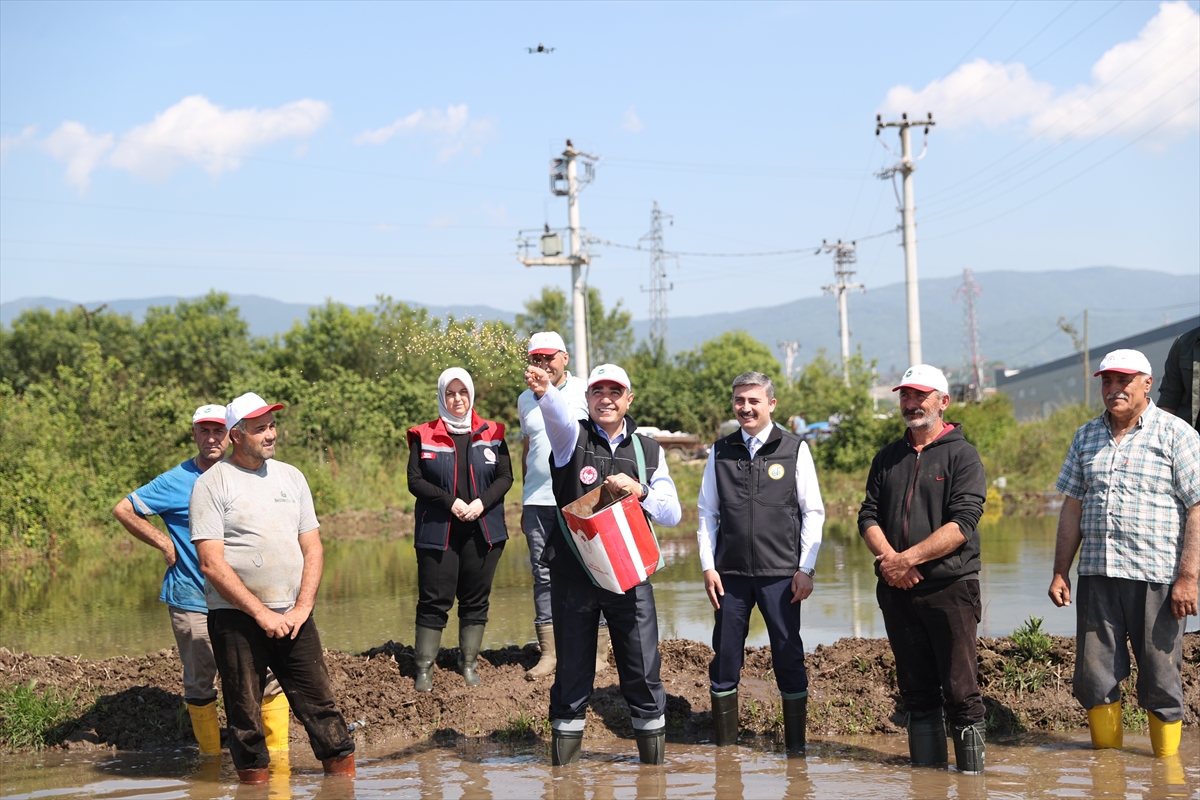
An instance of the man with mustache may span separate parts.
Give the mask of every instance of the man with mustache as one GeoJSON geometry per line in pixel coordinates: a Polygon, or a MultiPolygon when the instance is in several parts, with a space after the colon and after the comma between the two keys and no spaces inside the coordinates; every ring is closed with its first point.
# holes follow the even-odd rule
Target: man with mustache
{"type": "Polygon", "coordinates": [[[1106,354],[1098,369],[1106,411],[1077,430],[1055,486],[1065,495],[1059,521],[1050,597],[1057,607],[1076,601],[1077,626],[1073,693],[1087,710],[1093,748],[1122,747],[1121,681],[1130,675],[1129,648],[1138,666],[1137,700],[1148,713],[1152,747],[1156,758],[1177,755],[1183,714],[1182,641],[1187,616],[1197,614],[1197,580],[1200,573],[1200,434],[1182,419],[1155,406],[1148,396],[1153,382],[1149,360],[1138,350],[1117,350],[1106,354]],[[1072,596],[1069,571],[1077,551],[1080,555],[1077,588],[1072,596]]]}
{"type": "Polygon", "coordinates": [[[736,745],[738,732],[738,690],[750,615],[756,604],[765,620],[770,638],[775,679],[781,693],[786,750],[794,753],[805,749],[808,685],[801,634],[801,602],[811,596],[825,513],[811,453],[802,438],[775,425],[770,417],[776,405],[772,380],[761,372],[747,372],[734,379],[732,406],[741,429],[715,442],[706,464],[698,499],[698,543],[705,590],[714,609],[713,658],[709,670],[715,745],[736,745]]]}
{"type": "Polygon", "coordinates": [[[947,761],[946,731],[952,734],[958,771],[976,775],[984,770],[984,706],[978,684],[976,641],[981,608],[978,574],[981,569],[978,524],[986,497],[986,477],[978,452],[964,437],[960,425],[942,421],[949,404],[948,383],[940,369],[924,364],[910,367],[894,390],[900,392],[900,407],[908,429],[904,437],[884,447],[873,459],[857,524],[865,542],[876,556],[877,596],[896,663],[898,689],[908,714],[909,751],[913,765],[943,764],[947,761]]]}

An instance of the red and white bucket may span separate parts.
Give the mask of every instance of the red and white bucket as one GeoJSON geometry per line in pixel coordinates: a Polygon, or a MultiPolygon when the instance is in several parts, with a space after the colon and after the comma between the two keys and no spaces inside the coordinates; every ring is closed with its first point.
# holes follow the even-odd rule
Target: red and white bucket
{"type": "Polygon", "coordinates": [[[641,583],[658,568],[661,559],[658,544],[638,500],[630,492],[616,498],[602,485],[563,508],[562,514],[578,555],[596,583],[608,591],[622,593],[641,583]]]}

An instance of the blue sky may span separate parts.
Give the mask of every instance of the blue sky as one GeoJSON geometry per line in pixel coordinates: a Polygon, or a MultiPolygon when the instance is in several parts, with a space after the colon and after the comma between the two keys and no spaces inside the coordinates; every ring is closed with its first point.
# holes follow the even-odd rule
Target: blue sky
{"type": "MultiPolygon", "coordinates": [[[[874,114],[933,113],[938,122],[915,177],[921,276],[1110,265],[1187,274],[1200,270],[1200,23],[1195,2],[1001,2],[966,3],[638,4],[0,3],[0,300],[45,294],[75,300],[198,294],[212,288],[302,302],[370,303],[377,294],[430,304],[479,303],[515,311],[545,283],[568,286],[566,269],[524,269],[513,256],[518,229],[565,225],[566,202],[547,191],[547,166],[567,139],[604,159],[581,199],[582,224],[597,238],[633,245],[647,230],[653,200],[674,217],[666,248],[695,254],[789,250],[889,231],[899,221],[891,184],[872,175],[896,160],[874,140],[874,114]],[[529,55],[538,42],[556,48],[552,54],[529,55]]],[[[674,315],[774,305],[818,293],[832,277],[831,259],[808,252],[777,257],[681,257],[669,303],[674,315]]],[[[639,319],[647,314],[648,255],[599,245],[589,279],[610,302],[620,297],[639,319]]],[[[870,288],[903,280],[903,255],[897,235],[862,242],[858,278],[870,288]]]]}

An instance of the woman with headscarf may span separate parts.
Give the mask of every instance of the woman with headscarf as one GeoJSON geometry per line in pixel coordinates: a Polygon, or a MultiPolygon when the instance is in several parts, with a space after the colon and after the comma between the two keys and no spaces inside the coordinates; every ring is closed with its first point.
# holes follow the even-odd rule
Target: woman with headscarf
{"type": "Polygon", "coordinates": [[[463,368],[449,368],[440,375],[438,385],[439,418],[408,430],[410,453],[407,475],[409,489],[416,499],[415,534],[419,595],[416,611],[416,691],[431,691],[433,669],[450,609],[457,597],[459,624],[459,669],[467,686],[479,686],[477,662],[489,610],[489,598],[496,567],[507,538],[502,500],[513,483],[509,452],[504,439],[504,425],[480,418],[473,410],[475,395],[472,378],[463,368]]]}

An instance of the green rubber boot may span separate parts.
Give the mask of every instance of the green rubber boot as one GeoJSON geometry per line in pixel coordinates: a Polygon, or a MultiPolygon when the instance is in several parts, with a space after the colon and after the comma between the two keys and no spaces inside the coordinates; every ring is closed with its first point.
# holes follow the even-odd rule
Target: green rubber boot
{"type": "Polygon", "coordinates": [[[417,669],[415,688],[417,692],[429,692],[432,688],[432,675],[442,636],[442,630],[417,626],[416,633],[415,654],[414,658],[417,669]]]}
{"type": "Polygon", "coordinates": [[[478,655],[481,649],[485,626],[476,624],[461,626],[459,637],[460,643],[459,670],[467,687],[475,687],[482,684],[477,672],[478,655]]]}
{"type": "Polygon", "coordinates": [[[719,695],[710,692],[715,745],[719,747],[737,744],[739,728],[739,699],[738,692],[735,688],[732,692],[719,695]]]}

